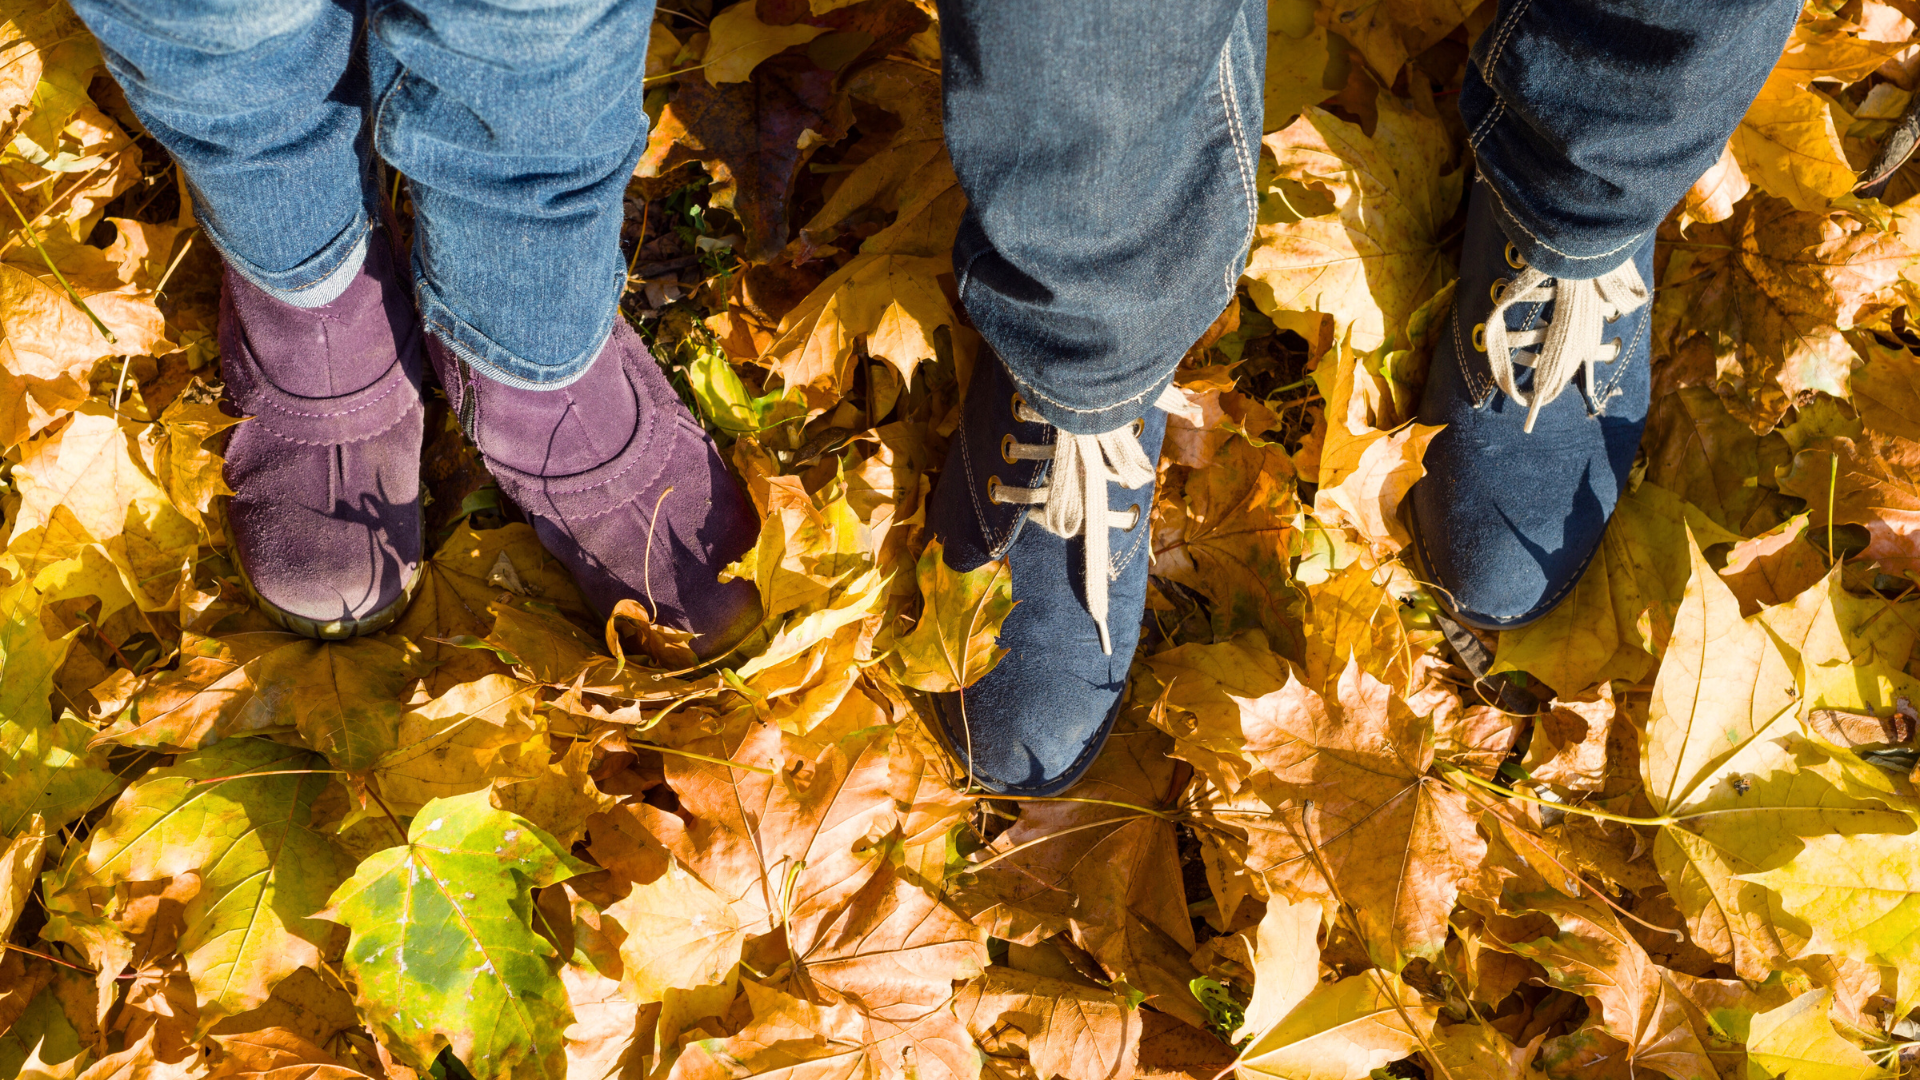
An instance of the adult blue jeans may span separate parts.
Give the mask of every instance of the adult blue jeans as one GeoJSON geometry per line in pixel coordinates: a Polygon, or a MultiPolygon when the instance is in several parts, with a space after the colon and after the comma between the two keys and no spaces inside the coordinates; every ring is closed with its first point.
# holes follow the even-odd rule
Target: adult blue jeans
{"type": "Polygon", "coordinates": [[[369,155],[376,153],[407,178],[416,213],[415,285],[425,326],[482,372],[521,388],[563,387],[587,368],[610,333],[626,278],[618,243],[625,187],[646,141],[643,73],[653,0],[75,0],[138,117],[183,167],[202,228],[236,271],[289,302],[314,307],[334,297],[356,273],[378,205],[369,155]]]}
{"type": "MultiPolygon", "coordinates": [[[[617,245],[623,188],[646,139],[641,80],[652,0],[364,0],[265,0],[75,0],[138,115],[184,166],[204,229],[239,272],[298,303],[323,302],[357,263],[378,194],[367,185],[373,152],[407,175],[418,215],[415,282],[427,327],[489,375],[523,387],[564,386],[590,362],[610,328],[625,277],[617,245]]],[[[1264,0],[1048,0],[1044,3],[942,0],[941,13],[948,147],[970,204],[955,246],[955,273],[966,310],[1039,413],[1068,432],[1107,431],[1140,416],[1169,380],[1180,357],[1231,298],[1256,221],[1265,29],[1264,0]]],[[[1800,6],[1790,0],[1508,0],[1476,45],[1460,102],[1479,170],[1497,196],[1502,225],[1532,264],[1560,276],[1594,277],[1618,262],[1713,161],[1774,63],[1800,6]]]]}
{"type": "MultiPolygon", "coordinates": [[[[965,309],[1038,412],[1064,431],[1108,431],[1140,415],[1171,379],[1176,364],[1230,298],[1253,229],[1265,29],[1265,0],[1193,0],[1172,6],[1147,0],[941,0],[947,136],[956,172],[971,201],[953,255],[965,309]]],[[[1561,277],[1594,278],[1618,265],[1714,161],[1776,61],[1801,6],[1794,0],[1502,0],[1498,17],[1476,42],[1460,103],[1480,174],[1497,196],[1502,227],[1534,266],[1561,277]]]]}

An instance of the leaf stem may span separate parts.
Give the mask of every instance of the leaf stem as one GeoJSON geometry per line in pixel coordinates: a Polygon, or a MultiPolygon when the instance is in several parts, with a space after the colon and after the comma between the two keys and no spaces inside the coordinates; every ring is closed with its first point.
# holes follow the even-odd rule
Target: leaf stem
{"type": "MultiPolygon", "coordinates": [[[[1302,803],[1301,826],[1310,853],[1327,884],[1336,904],[1336,914],[1345,918],[1349,932],[1364,945],[1366,937],[1341,896],[1338,887],[1315,838],[1311,819],[1312,799],[1302,803]]],[[[1387,983],[1380,967],[1368,968],[1380,990],[1389,1000],[1410,1034],[1447,1080],[1455,1080],[1449,1068],[1419,1031],[1400,999],[1399,993],[1387,983]]]]}
{"type": "Polygon", "coordinates": [[[1057,831],[1019,844],[984,861],[967,867],[965,872],[976,873],[989,867],[1000,861],[1025,849],[1053,839],[1077,832],[1102,826],[1117,825],[1140,819],[1147,815],[1136,815],[1124,817],[1113,818],[1084,824],[1057,831]]]}
{"type": "Polygon", "coordinates": [[[1444,778],[1450,781],[1461,777],[1476,786],[1504,796],[1553,808],[1557,810],[1635,826],[1661,827],[1674,825],[1685,819],[1671,816],[1655,818],[1640,818],[1620,815],[1575,804],[1556,802],[1524,794],[1492,783],[1465,771],[1442,763],[1440,767],[1444,778]]]}
{"type": "Polygon", "coordinates": [[[977,798],[1022,802],[1047,802],[1076,803],[1109,806],[1136,811],[1171,823],[1180,820],[1175,815],[1134,804],[1116,801],[1091,798],[1060,796],[1026,796],[1002,795],[989,792],[971,793],[977,798]]]}
{"type": "Polygon", "coordinates": [[[665,746],[643,740],[644,745],[661,753],[677,755],[704,762],[736,768],[762,775],[771,776],[775,775],[775,770],[769,768],[747,764],[685,750],[665,746]]]}
{"type": "Polygon", "coordinates": [[[42,258],[44,263],[72,302],[88,317],[109,344],[117,344],[117,338],[106,325],[79,296],[55,264],[36,233],[4,184],[0,184],[0,197],[3,197],[19,221],[29,241],[42,258]]]}
{"type": "Polygon", "coordinates": [[[21,953],[38,958],[96,977],[101,973],[97,970],[69,962],[53,955],[10,943],[0,943],[6,949],[21,953]]]}
{"type": "Polygon", "coordinates": [[[291,769],[248,772],[215,777],[190,779],[191,786],[224,782],[232,780],[265,776],[322,774],[337,775],[345,775],[344,770],[326,769],[291,769]]]}

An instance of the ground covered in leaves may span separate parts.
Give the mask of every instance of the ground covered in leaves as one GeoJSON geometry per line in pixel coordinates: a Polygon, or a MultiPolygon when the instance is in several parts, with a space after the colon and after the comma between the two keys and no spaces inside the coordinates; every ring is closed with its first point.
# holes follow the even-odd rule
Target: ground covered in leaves
{"type": "MultiPolygon", "coordinates": [[[[422,596],[388,632],[325,646],[278,632],[247,603],[223,533],[216,264],[169,160],[132,117],[87,34],[58,0],[7,0],[0,35],[0,327],[0,1076],[324,1079],[454,1077],[1124,1080],[1147,1077],[1854,1078],[1905,1072],[1920,1038],[1920,794],[1914,789],[1920,561],[1920,204],[1911,167],[1874,197],[1854,185],[1917,89],[1916,0],[1814,0],[1728,151],[1665,225],[1657,255],[1654,411],[1633,489],[1577,592],[1537,627],[1447,645],[1405,551],[1400,506],[1433,431],[1407,423],[1450,292],[1469,166],[1454,105],[1469,44],[1494,14],[1465,0],[1272,0],[1260,227],[1241,295],[1181,364],[1206,423],[1174,423],[1159,484],[1149,624],[1122,727],[1084,785],[1059,800],[975,799],[926,733],[926,697],[986,671],[1008,602],[1004,568],[952,575],[925,536],[923,506],[981,344],[956,304],[948,254],[963,202],[942,146],[933,5],[913,0],[668,0],[647,57],[655,135],[629,194],[627,312],[742,474],[765,524],[738,572],[761,588],[769,621],[716,670],[684,670],[679,644],[627,617],[599,626],[433,399],[427,460],[433,555],[422,596]]],[[[387,178],[396,213],[408,219],[405,178],[387,178]]]]}

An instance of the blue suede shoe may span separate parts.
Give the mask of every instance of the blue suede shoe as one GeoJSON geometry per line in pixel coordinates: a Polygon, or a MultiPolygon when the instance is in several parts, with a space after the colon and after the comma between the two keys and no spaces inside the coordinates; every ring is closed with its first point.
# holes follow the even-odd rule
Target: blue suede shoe
{"type": "Polygon", "coordinates": [[[1412,525],[1419,556],[1444,605],[1463,623],[1486,631],[1517,628],[1543,616],[1572,590],[1601,542],[1605,526],[1628,480],[1647,415],[1650,395],[1651,235],[1613,271],[1591,280],[1554,280],[1529,267],[1497,223],[1485,183],[1474,183],[1451,319],[1433,356],[1417,420],[1445,426],[1426,452],[1426,475],[1412,491],[1412,525]]]}
{"type": "Polygon", "coordinates": [[[998,639],[1009,652],[989,674],[962,692],[935,696],[940,735],[976,788],[1000,794],[1051,796],[1073,785],[1094,761],[1117,717],[1144,612],[1150,556],[1148,547],[1155,469],[1167,422],[1162,407],[1184,400],[1172,389],[1137,422],[1099,436],[1066,436],[1027,407],[998,358],[982,351],[942,473],[930,501],[929,523],[950,567],[963,572],[1004,556],[1010,564],[1014,606],[998,639]],[[1108,521],[1081,525],[1074,507],[1104,507],[1108,521]],[[1105,575],[1096,575],[1091,596],[1086,588],[1089,549],[1105,575]]]}

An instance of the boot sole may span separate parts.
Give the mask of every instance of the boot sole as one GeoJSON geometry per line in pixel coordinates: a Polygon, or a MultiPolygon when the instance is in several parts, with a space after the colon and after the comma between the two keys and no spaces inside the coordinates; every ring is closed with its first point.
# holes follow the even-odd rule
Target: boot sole
{"type": "Polygon", "coordinates": [[[255,586],[243,563],[237,557],[233,560],[243,585],[259,610],[277,625],[292,633],[320,641],[338,641],[379,631],[397,621],[411,603],[423,582],[428,560],[424,553],[399,595],[394,601],[363,617],[321,621],[308,618],[282,609],[265,598],[255,586]]]}

